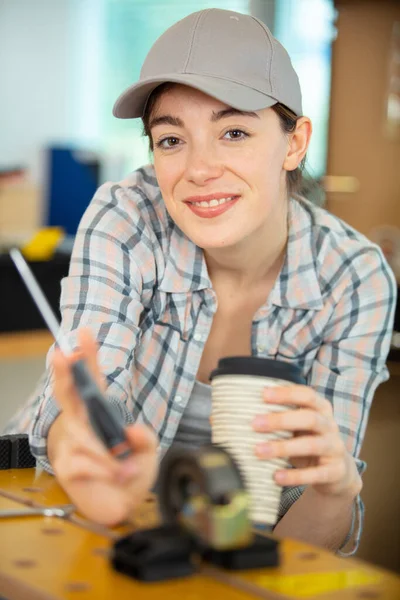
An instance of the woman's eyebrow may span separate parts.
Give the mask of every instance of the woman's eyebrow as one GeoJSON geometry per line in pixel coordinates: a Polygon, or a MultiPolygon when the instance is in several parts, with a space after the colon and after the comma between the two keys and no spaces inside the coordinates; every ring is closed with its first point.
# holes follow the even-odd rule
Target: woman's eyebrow
{"type": "MultiPolygon", "coordinates": [[[[249,111],[242,111],[231,107],[226,109],[223,109],[217,112],[213,111],[211,118],[211,122],[216,122],[224,118],[232,116],[248,116],[253,117],[260,119],[259,115],[255,112],[249,111]]],[[[164,124],[183,128],[185,123],[178,117],[170,115],[159,115],[150,120],[149,127],[150,130],[156,126],[164,124]]]]}
{"type": "Polygon", "coordinates": [[[179,117],[175,117],[170,115],[159,115],[161,116],[157,116],[150,120],[149,126],[149,130],[158,125],[164,124],[169,125],[176,127],[184,127],[184,123],[183,122],[179,117]]]}
{"type": "Polygon", "coordinates": [[[260,119],[259,115],[255,112],[249,111],[242,111],[232,107],[225,109],[223,109],[217,112],[213,111],[211,119],[212,123],[220,120],[220,119],[232,116],[247,116],[254,117],[260,119]]]}

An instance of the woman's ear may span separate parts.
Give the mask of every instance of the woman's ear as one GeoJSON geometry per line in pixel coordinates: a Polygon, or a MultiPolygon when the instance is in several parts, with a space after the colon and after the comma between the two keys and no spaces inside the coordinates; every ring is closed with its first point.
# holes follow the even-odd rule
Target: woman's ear
{"type": "Polygon", "coordinates": [[[312,125],[310,119],[307,117],[301,117],[297,120],[295,129],[289,136],[289,142],[288,149],[284,163],[283,168],[288,171],[295,170],[299,165],[306,154],[311,137],[312,131],[312,125]]]}

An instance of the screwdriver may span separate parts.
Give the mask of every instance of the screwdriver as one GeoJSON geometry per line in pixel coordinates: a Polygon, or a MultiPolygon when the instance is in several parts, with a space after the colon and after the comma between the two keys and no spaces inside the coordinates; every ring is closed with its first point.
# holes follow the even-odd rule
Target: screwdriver
{"type": "MultiPolygon", "coordinates": [[[[90,423],[95,433],[115,458],[122,460],[133,454],[131,447],[126,439],[123,420],[116,414],[91,375],[83,358],[72,363],[71,369],[75,385],[88,413],[90,423]]],[[[31,270],[18,248],[12,248],[10,252],[10,256],[45,322],[64,355],[67,356],[71,354],[71,350],[65,338],[62,334],[58,321],[50,305],[31,270]]]]}

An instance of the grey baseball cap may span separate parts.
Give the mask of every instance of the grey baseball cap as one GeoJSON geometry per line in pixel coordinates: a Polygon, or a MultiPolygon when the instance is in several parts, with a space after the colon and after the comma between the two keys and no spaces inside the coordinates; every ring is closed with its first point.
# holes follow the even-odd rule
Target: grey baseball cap
{"type": "Polygon", "coordinates": [[[173,82],[193,87],[239,110],[254,111],[269,107],[280,101],[297,115],[302,115],[302,104],[299,80],[286,50],[272,35],[267,26],[255,17],[227,10],[217,9],[206,9],[191,14],[174,24],[158,38],[148,53],[141,70],[139,81],[128,88],[118,97],[113,109],[114,116],[124,119],[142,117],[150,93],[162,83],[173,82]]]}

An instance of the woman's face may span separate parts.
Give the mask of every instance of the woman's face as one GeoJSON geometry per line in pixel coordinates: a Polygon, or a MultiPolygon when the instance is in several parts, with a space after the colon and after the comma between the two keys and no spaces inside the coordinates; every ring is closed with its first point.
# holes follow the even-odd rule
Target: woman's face
{"type": "Polygon", "coordinates": [[[154,148],[154,164],[157,178],[167,210],[177,225],[195,244],[204,249],[220,248],[238,244],[259,230],[268,230],[268,223],[286,202],[286,173],[284,166],[289,144],[288,139],[281,130],[278,117],[272,109],[265,109],[252,113],[242,113],[192,88],[177,85],[160,96],[150,117],[150,127],[154,148]]]}

